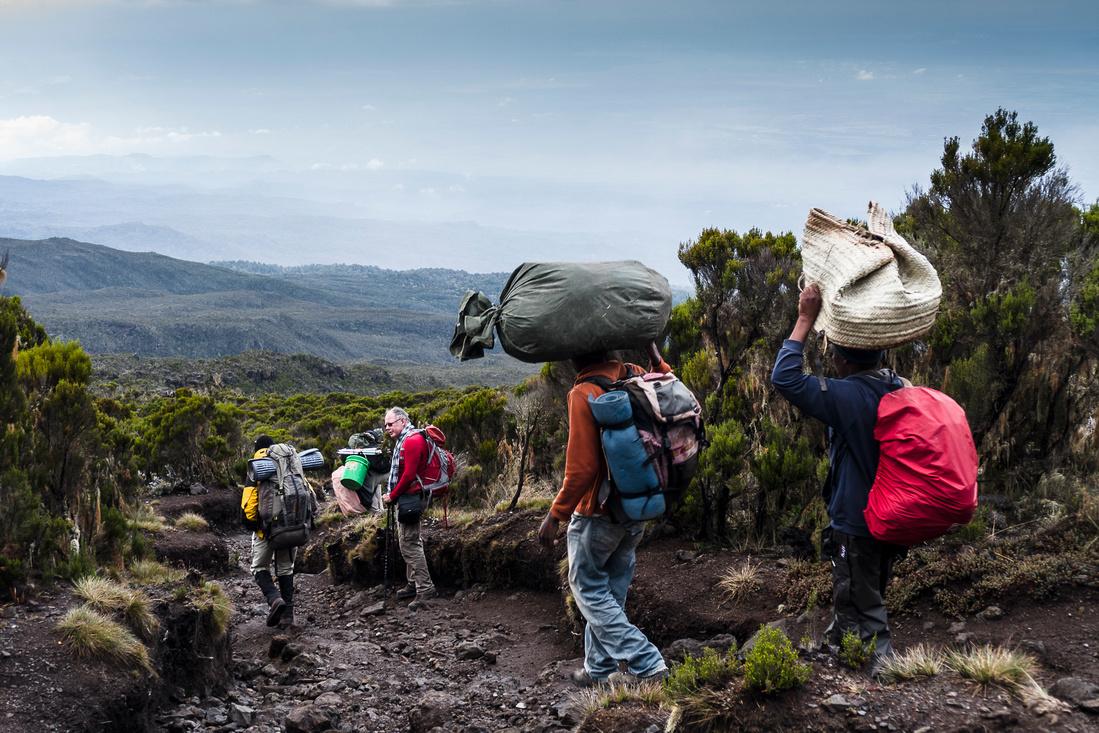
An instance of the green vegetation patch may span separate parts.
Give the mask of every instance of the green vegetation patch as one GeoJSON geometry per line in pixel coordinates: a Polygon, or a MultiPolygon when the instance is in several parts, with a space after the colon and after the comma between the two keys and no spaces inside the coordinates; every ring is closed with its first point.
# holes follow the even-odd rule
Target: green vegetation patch
{"type": "Polygon", "coordinates": [[[140,585],[162,585],[181,581],[185,576],[184,571],[170,568],[154,560],[145,559],[132,562],[129,568],[133,581],[140,585]]]}
{"type": "Polygon", "coordinates": [[[788,637],[780,629],[762,625],[757,636],[755,645],[746,653],[744,665],[745,686],[749,689],[768,694],[803,685],[808,681],[810,674],[810,666],[801,662],[788,637]]]}
{"type": "Polygon", "coordinates": [[[839,658],[840,662],[851,669],[858,670],[862,669],[871,657],[876,647],[876,634],[868,640],[863,641],[857,631],[849,629],[843,633],[840,641],[839,658]]]}
{"type": "Polygon", "coordinates": [[[191,594],[191,604],[200,611],[208,615],[210,625],[215,637],[222,637],[228,629],[233,609],[232,604],[221,585],[215,582],[207,581],[197,588],[191,594]]]}
{"type": "Polygon", "coordinates": [[[732,646],[724,655],[711,648],[704,648],[701,658],[688,655],[679,665],[674,665],[664,683],[664,689],[670,699],[680,701],[695,695],[704,688],[722,688],[741,672],[741,665],[736,655],[736,647],[732,646]]]}

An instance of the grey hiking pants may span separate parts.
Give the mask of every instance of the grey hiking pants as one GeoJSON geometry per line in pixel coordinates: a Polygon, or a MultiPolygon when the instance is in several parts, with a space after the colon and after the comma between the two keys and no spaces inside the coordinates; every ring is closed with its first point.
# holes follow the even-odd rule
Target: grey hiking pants
{"type": "Polygon", "coordinates": [[[856,631],[864,643],[876,637],[875,657],[887,657],[893,653],[884,596],[895,561],[904,555],[904,548],[880,542],[872,538],[849,535],[832,529],[830,546],[826,541],[825,551],[829,551],[832,566],[833,590],[833,619],[825,633],[830,644],[839,645],[843,634],[850,629],[856,631]]]}
{"type": "Polygon", "coordinates": [[[293,547],[276,550],[272,549],[266,539],[260,538],[253,532],[251,548],[252,552],[251,571],[253,575],[263,571],[269,571],[272,560],[274,560],[276,576],[285,576],[293,574],[297,547],[293,547]]]}
{"type": "Polygon", "coordinates": [[[415,586],[418,596],[435,590],[428,568],[421,535],[421,522],[408,524],[396,521],[398,542],[401,554],[405,562],[407,579],[408,583],[415,586]]]}

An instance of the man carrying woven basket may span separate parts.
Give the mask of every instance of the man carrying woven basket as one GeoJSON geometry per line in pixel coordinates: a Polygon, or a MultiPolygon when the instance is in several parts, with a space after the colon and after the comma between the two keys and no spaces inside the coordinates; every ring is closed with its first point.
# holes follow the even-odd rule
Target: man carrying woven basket
{"type": "Polygon", "coordinates": [[[864,643],[875,642],[870,675],[878,673],[881,663],[893,653],[884,596],[893,565],[904,549],[873,539],[863,516],[877,469],[879,449],[873,433],[882,396],[905,385],[893,371],[878,369],[884,352],[831,345],[830,350],[838,379],[826,379],[803,373],[803,346],[822,308],[822,295],[817,285],[810,284],[800,294],[797,323],[777,355],[771,379],[778,392],[802,412],[827,424],[830,447],[828,473],[823,490],[830,521],[822,536],[822,551],[833,563],[833,619],[826,632],[828,643],[838,646],[845,632],[855,631],[864,643]]]}

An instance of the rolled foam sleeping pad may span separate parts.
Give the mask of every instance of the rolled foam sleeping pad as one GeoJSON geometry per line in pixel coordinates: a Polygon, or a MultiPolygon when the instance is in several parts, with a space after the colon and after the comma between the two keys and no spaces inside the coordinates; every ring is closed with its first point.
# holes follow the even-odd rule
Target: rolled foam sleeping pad
{"type": "Polygon", "coordinates": [[[277,471],[275,463],[272,459],[266,458],[261,458],[257,459],[253,459],[249,461],[251,475],[254,480],[261,481],[272,478],[276,475],[277,471]]]}
{"type": "Polygon", "coordinates": [[[300,452],[298,456],[302,464],[303,470],[314,470],[324,468],[324,459],[319,449],[314,448],[300,452]]]}
{"type": "Polygon", "coordinates": [[[627,515],[633,519],[642,520],[658,517],[665,512],[665,502],[656,471],[648,459],[648,455],[637,428],[632,419],[632,410],[628,395],[623,392],[609,392],[589,401],[593,416],[602,427],[602,443],[612,477],[627,515]]]}
{"type": "MultiPolygon", "coordinates": [[[[274,461],[268,457],[249,460],[252,479],[260,481],[276,477],[277,470],[274,461]]],[[[324,464],[323,456],[318,449],[309,449],[298,454],[303,470],[313,470],[323,468],[324,464]]]]}

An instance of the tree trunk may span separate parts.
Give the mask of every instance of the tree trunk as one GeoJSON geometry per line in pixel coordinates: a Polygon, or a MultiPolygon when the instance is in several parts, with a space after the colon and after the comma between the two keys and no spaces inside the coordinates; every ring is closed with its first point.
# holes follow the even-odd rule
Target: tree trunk
{"type": "Polygon", "coordinates": [[[525,476],[525,468],[528,451],[531,438],[531,433],[524,434],[521,451],[519,469],[518,474],[517,487],[507,511],[513,511],[516,507],[518,502],[523,488],[525,476]]]}

